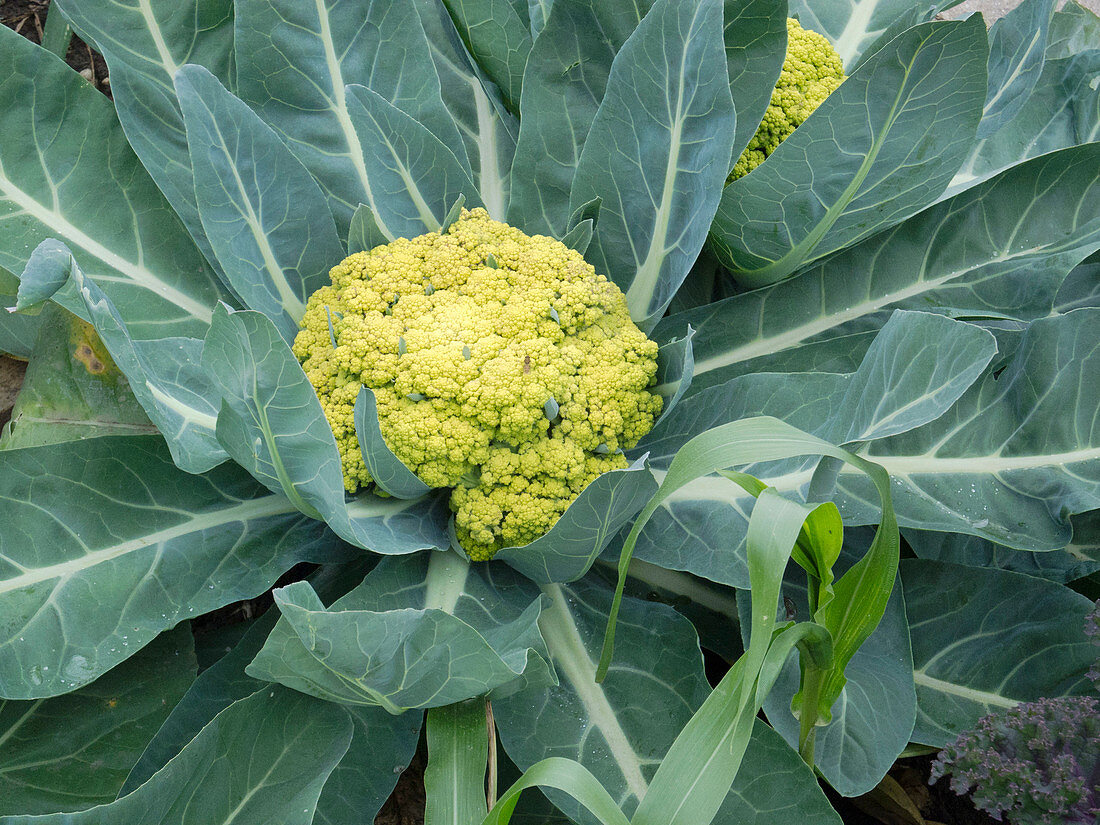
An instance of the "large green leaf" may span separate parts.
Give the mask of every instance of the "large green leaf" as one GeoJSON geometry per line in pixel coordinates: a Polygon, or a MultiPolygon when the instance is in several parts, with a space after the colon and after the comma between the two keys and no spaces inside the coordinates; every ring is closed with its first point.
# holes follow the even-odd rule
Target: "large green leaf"
{"type": "Polygon", "coordinates": [[[157,432],[131,392],[126,378],[113,361],[91,325],[56,305],[43,309],[37,345],[31,355],[20,393],[13,408],[11,423],[0,436],[0,449],[35,446],[104,435],[152,434],[157,432]]]}
{"type": "MultiPolygon", "coordinates": [[[[909,741],[916,715],[916,699],[912,677],[912,656],[903,595],[900,586],[895,586],[882,621],[851,659],[844,672],[847,683],[833,708],[832,721],[816,730],[815,767],[839,793],[849,797],[866,793],[877,785],[909,741]]],[[[791,713],[791,699],[799,689],[799,664],[792,658],[787,663],[764,705],[769,721],[793,749],[798,747],[800,721],[791,713]]],[[[808,614],[804,571],[793,567],[794,573],[784,582],[783,597],[793,601],[796,619],[808,614]]],[[[870,535],[846,538],[846,551],[837,567],[838,574],[863,553],[870,542],[870,535]],[[853,545],[861,548],[856,556],[850,552],[853,545]]],[[[742,634],[746,641],[749,614],[741,599],[742,634]]]]}
{"type": "Polygon", "coordinates": [[[452,551],[435,551],[410,557],[384,559],[358,587],[326,608],[309,584],[300,582],[276,591],[276,601],[283,617],[247,671],[253,677],[274,681],[331,701],[382,708],[396,714],[411,708],[438,707],[526,681],[540,683],[552,678],[546,666],[548,657],[536,623],[542,606],[537,589],[503,565],[473,567],[452,551]]]}
{"type": "Polygon", "coordinates": [[[1100,144],[1063,150],[1020,164],[923,212],[892,229],[833,256],[785,282],[665,318],[653,333],[659,340],[694,327],[695,370],[693,392],[754,367],[753,359],[812,344],[817,347],[882,326],[894,307],[923,310],[938,306],[952,308],[953,312],[987,317],[991,312],[1023,320],[1046,316],[1065,274],[1100,245],[1100,144]]]}
{"type": "Polygon", "coordinates": [[[217,419],[217,439],[231,456],[271,490],[284,492],[302,512],[327,521],[334,531],[352,543],[379,553],[408,553],[427,547],[449,547],[450,541],[444,528],[443,499],[437,495],[414,500],[384,499],[366,492],[346,504],[340,458],[334,436],[313,388],[290,349],[270,319],[255,311],[232,312],[220,305],[204,344],[201,362],[222,390],[222,406],[217,419]]]}
{"type": "Polygon", "coordinates": [[[994,22],[989,32],[988,90],[981,123],[978,129],[978,137],[985,137],[992,134],[1015,117],[1026,102],[1042,71],[1050,23],[1055,4],[1054,0],[1025,0],[994,22]]]}
{"type": "Polygon", "coordinates": [[[296,562],[342,554],[320,523],[304,518],[284,496],[269,494],[238,468],[228,465],[201,476],[183,473],[174,466],[161,438],[145,436],[102,438],[0,452],[0,575],[0,696],[21,699],[44,698],[80,688],[135,653],[159,633],[182,620],[262,592],[296,562]],[[56,508],[64,501],[64,517],[56,508]]]}
{"type": "MultiPolygon", "coordinates": [[[[616,661],[601,684],[594,681],[602,634],[613,591],[592,581],[542,587],[551,602],[538,621],[560,679],[558,686],[529,689],[493,703],[499,733],[510,757],[523,768],[552,755],[577,760],[592,772],[627,813],[633,812],[669,746],[709,692],[695,633],[689,622],[666,606],[628,598],[624,600],[620,620],[616,661]]],[[[769,728],[758,722],[743,767],[715,823],[761,823],[796,817],[815,824],[838,821],[805,764],[769,728]]],[[[579,805],[560,792],[550,796],[572,818],[581,817],[579,805]]]]}
{"type": "MultiPolygon", "coordinates": [[[[981,568],[1006,570],[1065,584],[1100,570],[1100,559],[1092,560],[1080,548],[1069,545],[1061,551],[1029,552],[1007,548],[976,536],[957,533],[943,533],[907,529],[904,533],[906,541],[919,558],[981,568]]],[[[1075,542],[1086,540],[1081,527],[1081,516],[1071,519],[1075,542]]]]}
{"type": "Polygon", "coordinates": [[[987,570],[927,560],[906,560],[900,565],[906,593],[906,609],[912,634],[918,712],[913,741],[940,748],[988,713],[1038,698],[1087,693],[1092,689],[1085,673],[1095,661],[1095,650],[1084,633],[1085,617],[1094,606],[1088,599],[1061,585],[1003,570],[987,570]]]}
{"type": "Polygon", "coordinates": [[[729,164],[735,124],[721,31],[722,7],[718,0],[689,4],[658,0],[614,58],[604,95],[579,159],[569,201],[572,209],[601,197],[600,218],[586,257],[624,290],[633,319],[645,328],[653,326],[688,273],[704,241],[729,164]]]}
{"type": "Polygon", "coordinates": [[[905,219],[936,200],[952,179],[973,141],[985,97],[982,66],[986,59],[985,29],[979,18],[965,22],[933,22],[907,30],[865,62],[758,168],[725,188],[711,231],[711,245],[721,262],[734,272],[739,284],[754,288],[776,283],[805,265],[905,219]]]}
{"type": "Polygon", "coordinates": [[[518,112],[525,67],[533,44],[528,24],[506,0],[442,0],[447,7],[464,42],[478,63],[488,76],[500,89],[505,103],[514,111],[518,112]]]}
{"type": "Polygon", "coordinates": [[[0,701],[0,814],[37,814],[79,810],[114,800],[127,774],[157,730],[195,678],[196,663],[189,623],[184,622],[175,630],[158,637],[142,651],[83,688],[60,697],[30,701],[0,701]]]}
{"type": "Polygon", "coordinates": [[[1046,153],[1100,139],[1100,89],[1095,82],[1100,73],[1100,50],[1094,49],[1062,59],[1047,59],[1033,88],[1014,118],[994,133],[975,141],[947,191],[950,196],[970,187],[1015,164],[1046,153]]]}
{"type": "MultiPolygon", "coordinates": [[[[905,526],[978,535],[1006,546],[1029,550],[1057,550],[1071,541],[1069,515],[1100,508],[1100,433],[1095,426],[1096,409],[1100,406],[1100,383],[1093,380],[1100,366],[1100,309],[1081,309],[1031,323],[1012,359],[1001,373],[985,375],[942,418],[898,436],[871,442],[864,454],[890,471],[899,521],[905,526]]],[[[870,515],[871,494],[855,476],[841,472],[839,486],[847,513],[855,517],[870,515]]]]}
{"type": "Polygon", "coordinates": [[[204,68],[189,64],[176,72],[175,83],[186,126],[201,222],[228,284],[248,307],[261,311],[277,323],[285,339],[293,340],[310,294],[328,282],[328,270],[345,256],[342,244],[320,188],[303,165],[260,118],[204,68]]]}
{"type": "Polygon", "coordinates": [[[360,86],[349,86],[345,91],[346,106],[354,129],[359,138],[369,183],[362,202],[370,208],[376,227],[388,238],[404,237],[409,238],[440,229],[452,205],[462,196],[470,209],[482,204],[467,171],[449,148],[422,125],[370,89],[360,86]]]}
{"type": "MultiPolygon", "coordinates": [[[[379,709],[346,706],[355,728],[350,747],[326,782],[317,806],[314,822],[347,825],[365,820],[370,822],[391,793],[400,774],[413,758],[423,718],[418,714],[410,713],[395,717],[379,709]]],[[[264,687],[265,683],[246,675],[245,668],[260,649],[279,615],[277,610],[272,610],[253,624],[238,644],[220,660],[202,673],[176,706],[129,775],[120,795],[126,795],[140,786],[178,754],[217,713],[264,687]]],[[[342,577],[354,573],[339,566],[335,571],[342,577]]]]}
{"type": "Polygon", "coordinates": [[[605,90],[614,56],[639,23],[649,4],[606,3],[599,0],[555,0],[542,33],[535,41],[526,65],[524,93],[520,101],[521,121],[512,172],[512,187],[507,220],[530,234],[541,233],[560,238],[566,230],[570,213],[570,192],[580,154],[605,90]]]}
{"type": "MultiPolygon", "coordinates": [[[[0,126],[0,212],[5,227],[0,236],[0,265],[22,272],[32,250],[46,237],[58,237],[68,245],[81,267],[102,286],[139,337],[202,333],[209,321],[214,303],[223,293],[204,258],[127,143],[110,102],[53,55],[6,28],[0,34],[0,126]],[[94,203],[88,201],[89,192],[95,192],[94,203]]],[[[68,291],[57,298],[78,315],[84,311],[79,299],[68,291]]]]}
{"type": "MultiPolygon", "coordinates": [[[[676,451],[693,436],[715,426],[757,415],[770,415],[835,443],[877,440],[936,420],[958,400],[989,364],[995,352],[993,337],[982,329],[936,315],[898,311],[881,330],[854,374],[811,373],[746,375],[689,396],[655,427],[639,448],[648,451],[660,479],[676,451]]],[[[638,558],[740,587],[749,586],[744,556],[744,537],[753,500],[739,486],[723,478],[708,477],[688,484],[665,499],[643,531],[636,550],[638,558]]],[[[772,483],[794,489],[810,481],[811,468],[800,462],[756,473],[772,483]]]]}
{"type": "Polygon", "coordinates": [[[351,119],[345,87],[350,84],[364,85],[419,122],[466,162],[459,134],[440,97],[440,82],[430,56],[429,46],[413,3],[373,0],[363,3],[282,1],[240,4],[237,9],[237,90],[242,99],[279,132],[328,194],[331,208],[341,235],[346,237],[353,212],[359,203],[371,203],[367,195],[376,188],[363,155],[373,147],[362,143],[351,119]]]}
{"type": "Polygon", "coordinates": [[[410,0],[418,12],[430,45],[432,58],[440,80],[443,101],[460,132],[480,195],[491,217],[503,221],[508,210],[510,169],[515,152],[519,126],[515,117],[505,108],[496,85],[487,79],[473,61],[462,42],[449,15],[440,0],[410,0]]]}
{"type": "Polygon", "coordinates": [[[156,825],[307,825],[312,822],[318,798],[328,777],[348,749],[354,728],[346,710],[277,687],[264,689],[235,703],[214,718],[182,752],[138,790],[112,803],[74,814],[45,817],[6,817],[0,820],[5,825],[156,825]]]}
{"type": "Polygon", "coordinates": [[[145,0],[132,4],[120,4],[110,0],[58,0],[57,4],[87,42],[92,43],[108,64],[111,92],[121,125],[131,146],[211,264],[216,260],[207,240],[198,214],[196,194],[182,117],[172,80],[178,68],[190,62],[207,68],[224,83],[230,78],[233,34],[233,5],[231,0],[145,0]]]}

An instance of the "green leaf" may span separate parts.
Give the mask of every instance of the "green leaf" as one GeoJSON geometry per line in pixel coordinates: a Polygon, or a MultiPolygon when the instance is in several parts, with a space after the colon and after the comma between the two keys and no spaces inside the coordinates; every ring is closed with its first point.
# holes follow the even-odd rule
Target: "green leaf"
{"type": "Polygon", "coordinates": [[[0,620],[5,641],[0,646],[0,696],[16,699],[43,698],[80,688],[132,655],[162,631],[185,619],[263,592],[284,572],[299,561],[324,558],[338,552],[320,524],[304,518],[284,496],[270,494],[231,464],[199,476],[178,471],[161,439],[145,436],[102,438],[0,452],[0,522],[20,526],[0,534],[0,620]],[[64,522],[55,515],[58,502],[66,502],[64,522]]]}
{"type": "Polygon", "coordinates": [[[525,68],[533,41],[527,25],[507,0],[443,0],[464,42],[477,62],[493,82],[500,88],[505,104],[513,111],[518,111],[525,68]]]}
{"type": "Polygon", "coordinates": [[[277,688],[265,689],[233,704],[203,728],[199,735],[172,761],[135,792],[112,803],[75,814],[40,818],[8,817],[4,825],[95,825],[124,822],[133,825],[267,825],[276,821],[288,825],[310,825],[318,799],[327,778],[348,749],[352,734],[352,723],[346,710],[277,688]]]}
{"type": "Polygon", "coordinates": [[[1046,59],[1035,86],[1015,117],[996,132],[974,143],[946,193],[951,195],[970,187],[1013,165],[1033,157],[1100,139],[1100,89],[1094,82],[1100,70],[1100,51],[1093,50],[1065,59],[1046,59]]]}
{"type": "Polygon", "coordinates": [[[223,82],[230,82],[233,33],[233,5],[231,0],[148,0],[134,4],[120,5],[110,0],[59,0],[58,5],[80,33],[107,61],[112,99],[127,140],[210,264],[216,261],[200,221],[184,125],[172,79],[180,66],[191,63],[204,66],[223,82]]]}
{"type": "MultiPolygon", "coordinates": [[[[688,396],[668,417],[661,420],[639,448],[649,451],[659,479],[677,450],[690,438],[710,428],[751,416],[770,415],[833,442],[844,443],[875,439],[923,425],[942,416],[976,380],[994,357],[994,341],[988,331],[940,316],[898,311],[878,334],[856,372],[850,375],[820,374],[750,374],[688,396]]],[[[744,588],[749,584],[744,558],[744,538],[752,500],[741,488],[722,478],[707,477],[694,481],[671,493],[661,504],[638,541],[638,558],[744,588]]],[[[811,468],[800,463],[753,471],[769,483],[790,491],[810,482],[811,468]]]]}
{"type": "Polygon", "coordinates": [[[979,18],[970,21],[926,23],[904,32],[868,60],[832,94],[756,170],[725,187],[710,236],[712,250],[743,287],[756,288],[776,283],[806,265],[901,221],[934,202],[951,181],[973,141],[985,97],[982,66],[986,59],[985,29],[979,18]]]}
{"type": "Polygon", "coordinates": [[[901,567],[906,596],[906,609],[912,633],[918,712],[912,741],[941,748],[988,713],[1044,697],[1087,694],[1092,686],[1085,674],[1097,656],[1084,631],[1085,618],[1094,606],[1088,599],[1061,585],[1002,570],[989,570],[925,560],[905,560],[901,567]]]}
{"type": "MultiPolygon", "coordinates": [[[[1005,546],[1028,550],[1055,550],[1071,541],[1069,515],[1100,508],[1100,434],[1092,424],[1100,399],[1100,384],[1091,379],[1100,364],[1100,309],[1082,309],[1031,323],[1010,363],[1000,372],[982,377],[942,418],[898,436],[871,442],[864,454],[890,471],[899,518],[905,526],[978,535],[1005,546]]],[[[842,471],[838,482],[842,511],[855,518],[866,517],[868,492],[861,481],[842,471]]]]}
{"type": "Polygon", "coordinates": [[[202,365],[219,386],[223,397],[217,423],[218,440],[231,456],[271,490],[284,492],[302,512],[324,520],[345,540],[378,553],[408,553],[427,547],[448,547],[450,542],[443,525],[442,500],[439,496],[407,501],[380,498],[367,492],[345,504],[342,469],[335,439],[313,388],[297,360],[268,317],[255,311],[233,312],[220,305],[202,350],[202,365]]]}
{"type": "Polygon", "coordinates": [[[113,801],[133,763],[195,678],[196,667],[193,641],[188,623],[181,624],[176,630],[160,635],[140,653],[79,690],[60,697],[21,702],[0,700],[0,814],[38,814],[78,810],[113,801]]]}
{"type": "Polygon", "coordinates": [[[352,216],[348,237],[348,255],[370,250],[377,246],[388,243],[390,239],[382,232],[374,215],[370,208],[364,204],[359,204],[352,216]]]}
{"type": "Polygon", "coordinates": [[[497,690],[522,686],[526,680],[552,679],[546,666],[548,658],[536,624],[542,606],[536,589],[503,566],[473,567],[452,551],[435,551],[408,557],[384,559],[361,585],[326,609],[308,583],[299,582],[276,591],[276,603],[284,616],[246,672],[254,677],[274,681],[331,701],[384,708],[394,714],[412,708],[438,707],[497,690]],[[491,615],[484,607],[493,604],[491,615]]]}
{"type": "Polygon", "coordinates": [[[377,226],[387,238],[410,238],[439,229],[450,207],[460,196],[464,196],[470,208],[482,205],[473,182],[451,150],[422,125],[366,87],[350,85],[346,90],[346,103],[350,119],[361,144],[368,181],[364,202],[369,205],[377,226]]]}
{"type": "MultiPolygon", "coordinates": [[[[847,683],[833,709],[831,722],[817,728],[815,736],[815,767],[836,791],[845,796],[864,794],[880,781],[909,741],[916,713],[916,699],[912,679],[912,654],[901,586],[894,588],[880,624],[852,656],[843,671],[847,683]]],[[[793,749],[798,747],[799,722],[791,712],[791,700],[799,689],[799,669],[795,661],[789,660],[764,705],[769,721],[793,749]]],[[[783,596],[794,600],[797,619],[807,615],[805,576],[796,573],[784,582],[783,596]]],[[[862,542],[848,540],[848,549],[839,568],[844,570],[853,559],[850,548],[862,542]]],[[[833,603],[841,606],[846,599],[839,595],[833,603]]],[[[868,542],[864,541],[859,549],[863,552],[868,542]]]]}
{"type": "Polygon", "coordinates": [[[778,80],[786,56],[787,42],[787,4],[768,0],[724,0],[724,40],[729,78],[736,114],[736,126],[730,165],[731,169],[755,133],[771,100],[772,92],[778,80]]]}
{"type": "Polygon", "coordinates": [[[1100,40],[1100,18],[1093,11],[1078,3],[1071,0],[1055,12],[1050,23],[1047,52],[1048,59],[1070,57],[1095,46],[1100,40]]]}
{"type": "MultiPolygon", "coordinates": [[[[6,28],[0,33],[0,129],[6,137],[0,146],[0,215],[8,219],[0,239],[0,266],[22,272],[33,249],[46,237],[57,237],[69,247],[80,267],[101,285],[139,336],[200,334],[209,322],[213,304],[224,295],[208,265],[159,190],[129,148],[110,102],[56,57],[6,28]],[[87,192],[96,192],[94,204],[87,201],[87,192]]],[[[85,312],[79,298],[67,290],[55,298],[77,314],[85,312]]]]}
{"type": "Polygon", "coordinates": [[[893,308],[924,310],[940,305],[983,315],[993,310],[1024,320],[1046,316],[1063,278],[1079,261],[1100,246],[1100,146],[1090,145],[1060,151],[1020,164],[927,210],[894,228],[835,255],[787,281],[664,319],[654,332],[656,339],[682,333],[689,324],[696,330],[694,388],[705,387],[724,380],[725,370],[753,370],[753,359],[881,327],[893,308]],[[933,259],[925,256],[926,249],[937,250],[933,259]]]}
{"type": "Polygon", "coordinates": [[[523,791],[534,787],[559,789],[577,800],[602,825],[630,825],[611,797],[591,772],[573,760],[554,757],[544,760],[528,769],[505,793],[484,820],[482,825],[507,825],[523,791]]]}
{"type": "Polygon", "coordinates": [[[540,233],[560,238],[572,227],[565,224],[570,216],[570,193],[580,154],[605,91],[613,59],[649,7],[649,3],[629,4],[600,2],[596,0],[555,0],[541,35],[535,41],[525,68],[523,96],[520,100],[521,119],[513,166],[512,189],[507,220],[529,234],[540,233]]]}
{"type": "Polygon", "coordinates": [[[432,59],[439,77],[444,104],[458,128],[467,153],[481,199],[492,218],[504,221],[508,208],[511,164],[515,153],[519,127],[518,121],[504,106],[497,86],[485,77],[469,55],[447,11],[439,0],[413,0],[428,39],[432,59]]]}
{"type": "Polygon", "coordinates": [[[383,439],[379,426],[376,401],[373,390],[362,386],[354,408],[355,428],[364,462],[374,482],[387,493],[400,499],[416,499],[428,493],[430,488],[394,455],[383,439]]]}
{"type": "Polygon", "coordinates": [[[651,328],[683,282],[704,241],[729,166],[735,122],[721,35],[722,8],[718,0],[689,4],[659,0],[615,56],[606,89],[578,162],[569,201],[572,208],[598,197],[602,198],[600,220],[586,256],[624,290],[633,319],[644,328],[651,328]]]}
{"type": "Polygon", "coordinates": [[[425,825],[469,825],[484,819],[487,813],[485,786],[488,751],[488,735],[485,699],[475,698],[464,702],[432,708],[427,712],[426,734],[428,760],[424,776],[426,796],[425,825]]]}
{"type": "Polygon", "coordinates": [[[236,10],[237,93],[286,141],[329,196],[329,204],[341,236],[346,236],[354,211],[360,202],[374,205],[368,195],[377,187],[364,158],[374,147],[363,143],[352,122],[345,87],[354,84],[365,86],[420,123],[459,156],[460,163],[467,166],[461,138],[440,97],[440,81],[431,60],[430,47],[413,4],[373,0],[363,3],[304,3],[284,1],[242,4],[236,10]]]}
{"type": "Polygon", "coordinates": [[[0,449],[27,447],[106,435],[156,434],[155,429],[136,400],[123,373],[116,366],[91,325],[52,303],[43,311],[38,342],[31,356],[19,395],[13,408],[10,426],[0,438],[0,449]]]}
{"type": "Polygon", "coordinates": [[[62,288],[69,279],[72,269],[75,265],[71,252],[66,246],[55,239],[49,238],[40,243],[32,253],[19,280],[17,298],[14,311],[41,310],[41,304],[54,296],[57,291],[62,288]]]}
{"type": "Polygon", "coordinates": [[[981,123],[977,133],[979,138],[987,137],[1012,120],[1020,111],[1038,80],[1043,67],[1050,23],[1055,4],[1054,0],[1025,0],[993,23],[989,32],[988,90],[981,123]]]}
{"type": "MultiPolygon", "coordinates": [[[[1066,549],[1043,552],[1027,552],[1004,547],[978,537],[957,533],[944,533],[916,530],[904,530],[903,534],[907,542],[919,558],[980,568],[1005,570],[1065,584],[1100,570],[1100,560],[1091,560],[1078,548],[1068,544],[1066,549]]],[[[1072,521],[1075,545],[1079,539],[1084,540],[1080,517],[1073,517],[1072,521]]]]}
{"type": "MultiPolygon", "coordinates": [[[[568,585],[549,585],[542,587],[551,602],[540,618],[540,626],[561,682],[557,686],[529,689],[493,703],[499,734],[510,757],[523,768],[550,756],[567,756],[588,768],[626,813],[631,813],[646,790],[663,754],[709,692],[695,634],[689,623],[667,606],[629,598],[624,600],[619,640],[622,657],[600,685],[594,681],[602,627],[613,591],[588,579],[568,585]]],[[[834,816],[810,771],[776,734],[760,722],[754,729],[745,766],[723,804],[717,823],[750,823],[797,817],[816,822],[834,821],[834,816]]],[[[579,805],[560,792],[550,795],[571,818],[578,818],[579,805]]]]}
{"type": "Polygon", "coordinates": [[[293,340],[310,294],[328,282],[328,270],[345,256],[322,191],[307,170],[262,120],[201,66],[186,65],[176,73],[175,83],[186,126],[200,215],[208,239],[230,286],[246,305],[273,318],[286,340],[293,340]]]}
{"type": "Polygon", "coordinates": [[[128,379],[130,389],[159,431],[170,435],[168,446],[177,465],[186,472],[203,472],[225,461],[227,455],[216,440],[217,392],[212,381],[199,365],[202,341],[191,338],[165,338],[149,341],[135,341],[114,305],[95,283],[74,266],[72,273],[84,310],[116,365],[128,379]]]}

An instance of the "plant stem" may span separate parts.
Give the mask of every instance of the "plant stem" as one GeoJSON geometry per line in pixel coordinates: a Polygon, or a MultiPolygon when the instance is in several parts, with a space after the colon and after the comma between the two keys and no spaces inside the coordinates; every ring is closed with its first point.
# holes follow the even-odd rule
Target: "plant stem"
{"type": "Polygon", "coordinates": [[[492,708],[491,701],[487,698],[485,702],[485,708],[488,748],[487,793],[486,791],[487,809],[492,810],[497,800],[497,749],[495,720],[492,708]]]}
{"type": "Polygon", "coordinates": [[[64,60],[73,34],[72,29],[60,9],[55,3],[48,8],[41,46],[64,60]]]}
{"type": "Polygon", "coordinates": [[[488,811],[485,785],[488,747],[487,703],[481,698],[429,709],[427,713],[427,727],[428,761],[424,777],[426,796],[425,825],[476,825],[483,821],[488,811]]]}
{"type": "Polygon", "coordinates": [[[800,721],[799,742],[799,754],[806,763],[812,768],[814,764],[814,755],[818,712],[821,690],[827,671],[807,664],[802,692],[802,702],[799,717],[800,721]]]}

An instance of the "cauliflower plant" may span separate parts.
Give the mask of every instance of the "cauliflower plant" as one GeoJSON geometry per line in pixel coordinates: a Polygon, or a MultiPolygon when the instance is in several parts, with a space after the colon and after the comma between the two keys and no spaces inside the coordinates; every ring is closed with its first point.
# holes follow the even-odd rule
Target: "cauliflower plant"
{"type": "Polygon", "coordinates": [[[622,451],[634,446],[652,427],[663,400],[647,389],[655,382],[657,345],[632,323],[622,292],[571,249],[548,236],[530,236],[475,209],[467,211],[445,232],[403,239],[352,255],[330,270],[331,284],[312,294],[293,347],[321,401],[340,450],[346,489],[353,493],[371,482],[354,430],[353,409],[362,385],[375,392],[381,433],[390,449],[431,488],[451,488],[456,534],[472,560],[489,560],[501,547],[526,544],[547,532],[579,493],[601,473],[628,466],[622,451]]]}
{"type": "Polygon", "coordinates": [[[826,38],[819,33],[801,28],[797,20],[788,18],[787,22],[788,34],[787,53],[780,76],[760,126],[732,170],[729,181],[742,177],[760,165],[845,79],[841,58],[826,38]]]}

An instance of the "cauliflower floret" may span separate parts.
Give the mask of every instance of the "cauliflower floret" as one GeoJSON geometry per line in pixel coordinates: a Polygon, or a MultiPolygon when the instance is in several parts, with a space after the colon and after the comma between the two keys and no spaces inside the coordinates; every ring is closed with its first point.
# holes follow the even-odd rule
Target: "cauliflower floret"
{"type": "Polygon", "coordinates": [[[464,212],[446,232],[400,240],[352,255],[331,270],[332,285],[312,294],[293,348],[320,399],[339,446],[346,489],[352,493],[372,483],[354,431],[353,410],[362,385],[375,391],[381,433],[389,448],[431,488],[451,488],[456,534],[472,560],[490,559],[501,547],[528,544],[551,528],[581,491],[602,473],[628,466],[622,453],[650,431],[663,400],[647,389],[655,383],[657,346],[631,322],[623,293],[574,251],[548,236],[528,236],[477,209],[464,212]]]}
{"type": "Polygon", "coordinates": [[[749,173],[763,162],[841,83],[845,77],[841,58],[826,38],[817,32],[803,29],[795,19],[787,19],[788,40],[786,57],[769,105],[757,131],[736,163],[727,182],[731,182],[749,173]]]}

